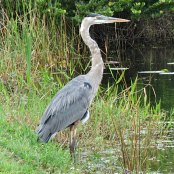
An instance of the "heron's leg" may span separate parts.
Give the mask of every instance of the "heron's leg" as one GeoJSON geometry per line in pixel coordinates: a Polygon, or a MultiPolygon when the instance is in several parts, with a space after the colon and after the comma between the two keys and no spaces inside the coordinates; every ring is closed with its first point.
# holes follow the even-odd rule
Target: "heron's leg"
{"type": "Polygon", "coordinates": [[[72,157],[75,152],[75,142],[74,131],[75,127],[73,123],[70,127],[70,147],[69,145],[70,149],[70,153],[72,157]]]}
{"type": "Polygon", "coordinates": [[[73,158],[75,154],[76,140],[76,128],[79,122],[80,121],[77,121],[71,125],[70,128],[70,153],[73,158]]]}

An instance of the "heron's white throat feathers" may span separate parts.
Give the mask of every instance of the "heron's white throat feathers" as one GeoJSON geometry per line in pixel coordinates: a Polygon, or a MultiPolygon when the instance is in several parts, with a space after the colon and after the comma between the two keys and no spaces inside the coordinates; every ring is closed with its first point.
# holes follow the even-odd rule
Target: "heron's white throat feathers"
{"type": "Polygon", "coordinates": [[[102,79],[103,72],[104,66],[104,65],[101,54],[100,48],[99,48],[97,43],[90,37],[89,29],[92,24],[85,19],[82,22],[81,26],[80,31],[81,36],[86,45],[89,47],[91,53],[92,59],[92,67],[88,74],[88,76],[94,80],[97,86],[98,85],[99,85],[102,79]]]}

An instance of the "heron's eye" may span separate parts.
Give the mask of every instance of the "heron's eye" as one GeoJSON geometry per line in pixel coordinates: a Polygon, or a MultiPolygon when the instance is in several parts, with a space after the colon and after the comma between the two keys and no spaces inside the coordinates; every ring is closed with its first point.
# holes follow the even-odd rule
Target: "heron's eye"
{"type": "Polygon", "coordinates": [[[84,82],[84,87],[89,88],[87,89],[92,89],[92,87],[88,82],[84,82]]]}
{"type": "Polygon", "coordinates": [[[102,16],[97,16],[96,19],[101,20],[102,20],[102,16]]]}

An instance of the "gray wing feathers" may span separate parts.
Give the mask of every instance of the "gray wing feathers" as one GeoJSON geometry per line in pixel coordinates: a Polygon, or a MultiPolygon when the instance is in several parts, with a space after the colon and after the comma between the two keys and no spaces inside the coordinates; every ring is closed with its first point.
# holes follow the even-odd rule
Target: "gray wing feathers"
{"type": "Polygon", "coordinates": [[[47,142],[51,136],[53,134],[67,127],[73,123],[78,120],[81,120],[88,108],[92,98],[92,87],[85,77],[83,76],[79,76],[69,82],[65,87],[61,89],[53,99],[47,108],[41,120],[41,122],[37,130],[37,132],[39,136],[43,141],[47,142]]]}

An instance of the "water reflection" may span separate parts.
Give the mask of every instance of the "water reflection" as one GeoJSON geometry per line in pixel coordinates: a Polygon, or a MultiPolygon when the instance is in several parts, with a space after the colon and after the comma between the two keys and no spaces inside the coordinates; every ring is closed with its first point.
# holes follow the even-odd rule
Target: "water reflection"
{"type": "Polygon", "coordinates": [[[165,139],[163,140],[158,140],[156,146],[157,144],[157,149],[156,147],[154,156],[156,157],[155,159],[151,161],[150,166],[150,170],[155,172],[158,171],[161,173],[166,173],[166,174],[170,173],[174,173],[173,159],[174,153],[174,129],[171,129],[170,131],[169,129],[168,136],[163,138],[165,139]]]}
{"type": "MultiPolygon", "coordinates": [[[[163,174],[174,173],[173,157],[174,155],[174,129],[171,129],[167,132],[166,132],[168,136],[165,136],[160,139],[155,140],[152,142],[152,146],[148,147],[141,147],[141,149],[146,148],[146,157],[144,160],[142,157],[141,166],[142,174],[144,173],[163,174]]],[[[112,147],[107,146],[103,149],[101,151],[97,150],[97,151],[91,149],[91,146],[88,151],[82,149],[80,160],[81,163],[86,164],[86,166],[83,170],[87,173],[96,173],[100,174],[111,173],[125,173],[124,170],[125,170],[121,161],[122,161],[122,157],[120,149],[121,144],[116,144],[112,147]]],[[[133,173],[131,172],[125,172],[128,173],[133,173]]],[[[142,154],[140,154],[140,158],[142,154]]],[[[174,121],[173,123],[170,124],[174,124],[174,121]]]]}
{"type": "MultiPolygon", "coordinates": [[[[137,48],[118,51],[113,50],[107,58],[107,62],[115,62],[117,63],[110,64],[111,69],[107,68],[108,64],[107,63],[104,76],[103,85],[107,84],[107,82],[114,83],[114,79],[122,73],[121,67],[126,68],[125,72],[125,76],[127,84],[130,85],[131,80],[134,80],[138,75],[138,90],[143,88],[147,85],[146,91],[149,101],[152,105],[161,101],[161,107],[167,111],[170,111],[174,106],[174,49],[170,47],[171,48],[157,47],[146,47],[142,48],[137,48]],[[142,72],[146,71],[146,73],[142,72]]],[[[147,150],[150,154],[147,160],[147,168],[150,173],[174,173],[174,167],[173,163],[174,155],[174,130],[172,129],[166,134],[167,136],[160,140],[160,139],[155,140],[154,145],[147,150]]],[[[110,150],[103,155],[103,151],[98,153],[97,158],[96,155],[86,153],[88,154],[85,158],[90,167],[89,167],[88,171],[99,171],[99,173],[123,173],[122,167],[119,163],[119,158],[114,159],[119,156],[118,148],[116,153],[115,149],[111,150],[110,154],[110,150]],[[93,165],[95,161],[97,165],[93,165]]],[[[142,168],[145,172],[147,170],[142,168]]]]}
{"type": "MultiPolygon", "coordinates": [[[[131,80],[137,78],[137,74],[139,78],[138,88],[141,88],[148,84],[150,84],[153,86],[148,88],[148,92],[147,93],[149,97],[149,101],[153,104],[157,101],[157,102],[161,101],[161,107],[166,110],[169,110],[174,107],[174,74],[168,72],[174,72],[174,48],[168,47],[145,47],[143,48],[135,48],[124,50],[123,50],[118,53],[118,51],[113,51],[109,57],[111,62],[112,61],[116,61],[120,62],[118,66],[123,67],[129,68],[126,72],[126,79],[128,84],[129,84],[131,80]],[[142,72],[145,71],[160,71],[161,73],[140,73],[138,74],[138,72],[142,72]],[[163,74],[161,71],[165,72],[163,74]]],[[[106,79],[108,79],[108,75],[107,71],[105,71],[106,75],[104,75],[104,83],[106,83],[106,79]]],[[[115,75],[119,72],[117,71],[113,72],[115,75]]],[[[111,76],[110,79],[112,81],[111,76]]]]}

